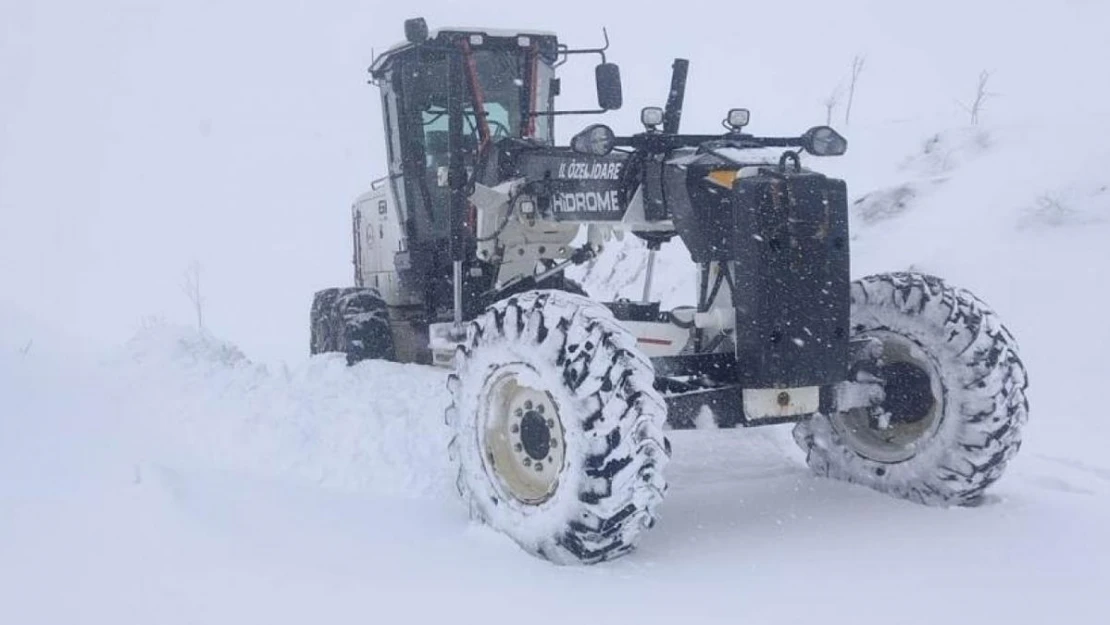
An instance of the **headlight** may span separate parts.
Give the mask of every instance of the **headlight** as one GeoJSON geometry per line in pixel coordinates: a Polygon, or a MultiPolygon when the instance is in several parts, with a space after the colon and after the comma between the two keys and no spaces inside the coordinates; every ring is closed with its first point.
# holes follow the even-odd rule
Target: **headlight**
{"type": "Polygon", "coordinates": [[[579,153],[600,156],[604,156],[610,153],[614,147],[615,139],[614,133],[609,127],[602,124],[595,124],[589,126],[572,138],[571,143],[572,150],[579,153]]]}
{"type": "Polygon", "coordinates": [[[845,138],[840,135],[833,129],[827,126],[820,126],[809,129],[803,136],[803,148],[811,154],[819,156],[839,156],[846,152],[847,143],[845,138]]]}

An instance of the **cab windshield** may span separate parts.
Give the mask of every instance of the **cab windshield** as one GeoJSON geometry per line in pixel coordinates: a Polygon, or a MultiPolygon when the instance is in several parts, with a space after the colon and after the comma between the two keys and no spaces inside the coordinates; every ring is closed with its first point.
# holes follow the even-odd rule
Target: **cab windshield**
{"type": "MultiPolygon", "coordinates": [[[[470,96],[464,106],[464,127],[468,148],[477,147],[486,138],[494,142],[507,137],[521,138],[526,137],[549,143],[551,139],[551,116],[533,114],[549,111],[551,105],[550,84],[554,73],[549,64],[524,51],[474,50],[467,55],[466,82],[470,96]]],[[[429,63],[427,58],[420,72],[423,80],[415,81],[409,98],[419,109],[425,146],[430,158],[445,155],[448,126],[447,105],[448,88],[447,59],[441,56],[429,63]]]]}
{"type": "MultiPolygon", "coordinates": [[[[534,114],[549,112],[553,103],[551,89],[554,71],[550,64],[532,50],[522,48],[478,49],[465,50],[463,66],[467,94],[463,106],[463,150],[465,165],[473,168],[481,151],[504,138],[528,138],[552,144],[552,116],[534,114]]],[[[424,171],[418,188],[407,194],[415,203],[424,204],[432,229],[438,231],[446,227],[448,202],[447,173],[449,161],[449,79],[450,57],[447,52],[429,50],[409,58],[401,74],[401,97],[409,155],[406,159],[411,165],[423,164],[424,171]]]]}

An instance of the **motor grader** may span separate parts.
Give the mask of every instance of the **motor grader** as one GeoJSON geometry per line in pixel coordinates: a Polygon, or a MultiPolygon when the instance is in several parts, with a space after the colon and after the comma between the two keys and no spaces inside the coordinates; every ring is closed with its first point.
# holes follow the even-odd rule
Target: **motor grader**
{"type": "Polygon", "coordinates": [[[811,159],[842,155],[848,142],[831,127],[817,126],[796,136],[750,135],[747,109],[728,110],[722,133],[680,133],[688,61],[675,59],[665,106],[643,108],[640,131],[621,137],[604,124],[589,124],[564,147],[555,142],[556,119],[605,113],[623,105],[619,67],[606,59],[608,46],[572,50],[551,33],[462,28],[431,31],[420,18],[405,22],[405,41],[376,58],[369,73],[380,90],[389,172],[353,203],[354,286],[318,291],[311,309],[311,351],[345,353],[349,364],[376,358],[451,368],[446,421],[453,431],[449,452],[458,467],[458,488],[474,517],[507,534],[528,552],[557,563],[594,563],[628,553],[655,522],[665,493],[670,429],[795,424],[794,436],[815,472],[930,505],[975,504],[1018,449],[1027,412],[1026,377],[1013,337],[982,300],[931,275],[896,272],[851,279],[847,184],[808,167],[811,159]],[[594,260],[620,232],[640,238],[649,251],[642,299],[598,302],[565,275],[567,268],[594,260]],[[655,251],[677,238],[692,258],[690,305],[667,311],[651,298],[655,251]],[[559,110],[560,64],[596,55],[596,110],[559,110]]]}

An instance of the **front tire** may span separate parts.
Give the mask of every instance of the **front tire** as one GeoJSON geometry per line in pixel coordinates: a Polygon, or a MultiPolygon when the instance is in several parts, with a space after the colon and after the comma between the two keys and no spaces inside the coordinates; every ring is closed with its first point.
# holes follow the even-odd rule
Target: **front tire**
{"type": "Polygon", "coordinates": [[[885,398],[881,406],[816,416],[795,426],[794,438],[807,454],[807,464],[819,475],[861,484],[902,498],[933,505],[966,505],[978,502],[986,488],[996,481],[1021,446],[1021,429],[1028,417],[1027,376],[1012,336],[986,304],[967,291],[955,288],[934,277],[910,272],[874,275],[852,283],[852,337],[878,339],[882,354],[868,366],[883,382],[885,398]]]}
{"type": "Polygon", "coordinates": [[[446,419],[455,432],[449,448],[458,465],[458,487],[473,516],[509,536],[528,552],[559,564],[590,564],[614,558],[633,550],[643,531],[653,525],[666,488],[663,470],[668,458],[663,430],[667,407],[653,387],[654,371],[650,361],[637,350],[635,338],[618,324],[607,309],[583,297],[556,291],[533,291],[498,302],[469,324],[466,341],[458,348],[455,372],[448,381],[452,399],[446,419]]]}

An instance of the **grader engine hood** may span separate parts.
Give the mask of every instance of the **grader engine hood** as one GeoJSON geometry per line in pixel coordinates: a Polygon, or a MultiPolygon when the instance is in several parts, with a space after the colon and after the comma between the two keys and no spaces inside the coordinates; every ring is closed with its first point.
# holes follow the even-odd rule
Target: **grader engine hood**
{"type": "Polygon", "coordinates": [[[735,315],[736,382],[751,388],[825,385],[843,379],[847,372],[849,324],[849,255],[846,186],[843,181],[798,168],[774,166],[741,169],[727,191],[721,187],[720,166],[691,164],[680,173],[669,169],[666,182],[668,196],[688,195],[690,201],[673,203],[674,223],[696,263],[718,263],[726,269],[716,279],[729,281],[735,315]]]}

